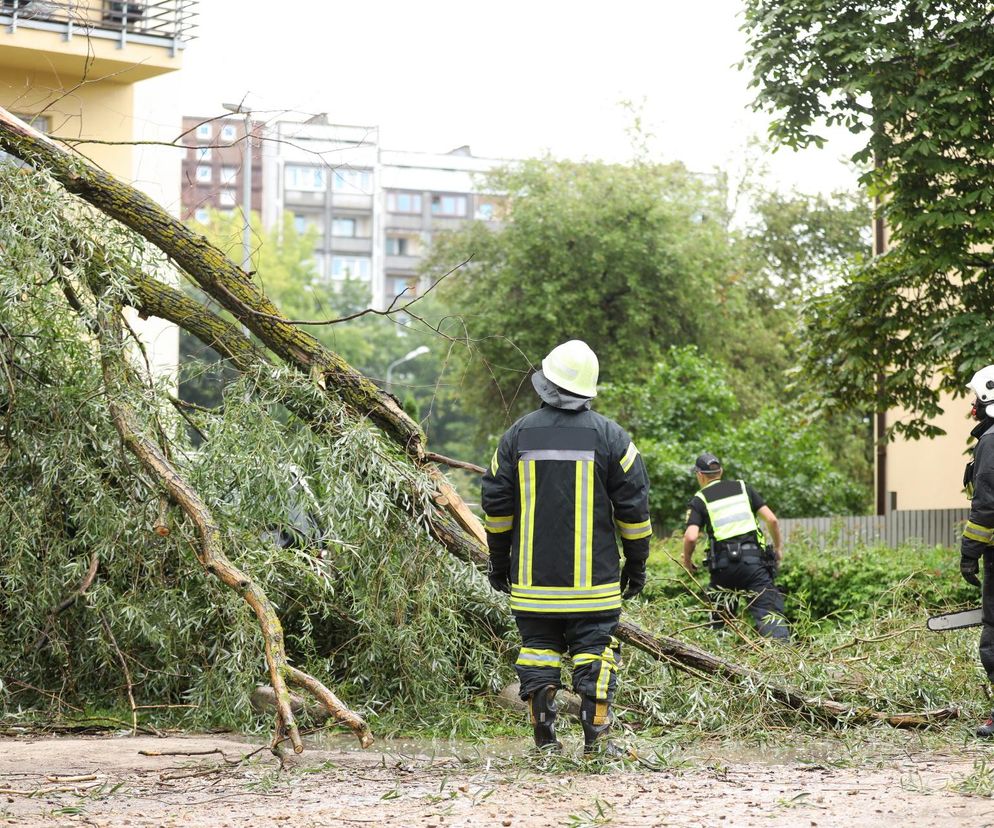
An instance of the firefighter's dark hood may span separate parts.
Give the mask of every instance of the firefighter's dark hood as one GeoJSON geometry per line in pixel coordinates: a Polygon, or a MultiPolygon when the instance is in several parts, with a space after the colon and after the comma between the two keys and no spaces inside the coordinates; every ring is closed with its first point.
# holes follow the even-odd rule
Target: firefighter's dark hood
{"type": "Polygon", "coordinates": [[[532,385],[542,401],[551,406],[559,409],[575,411],[588,410],[591,405],[591,398],[576,395],[557,386],[548,380],[540,368],[531,377],[532,385]]]}

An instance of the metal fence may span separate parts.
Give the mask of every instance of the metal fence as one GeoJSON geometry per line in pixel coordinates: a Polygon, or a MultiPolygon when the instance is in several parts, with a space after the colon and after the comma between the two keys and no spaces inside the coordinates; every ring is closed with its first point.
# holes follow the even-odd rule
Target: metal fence
{"type": "Polygon", "coordinates": [[[970,510],[964,508],[947,509],[894,511],[886,515],[783,519],[779,521],[785,544],[801,542],[810,543],[820,548],[830,547],[850,551],[860,545],[877,545],[894,546],[916,542],[926,545],[957,546],[970,510]]]}

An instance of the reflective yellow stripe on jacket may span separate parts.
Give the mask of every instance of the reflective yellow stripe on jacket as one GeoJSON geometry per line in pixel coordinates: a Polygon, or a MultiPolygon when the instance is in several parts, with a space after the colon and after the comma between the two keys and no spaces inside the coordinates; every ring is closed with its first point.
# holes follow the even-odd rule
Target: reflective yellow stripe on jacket
{"type": "Polygon", "coordinates": [[[513,528],[513,515],[503,516],[484,515],[484,524],[485,530],[490,533],[497,534],[508,532],[513,528]]]}
{"type": "Polygon", "coordinates": [[[994,533],[994,528],[985,527],[968,520],[964,530],[963,537],[972,540],[987,544],[991,544],[994,533]]]}
{"type": "Polygon", "coordinates": [[[604,612],[621,608],[620,583],[613,583],[584,588],[576,587],[551,587],[527,586],[511,583],[511,610],[533,613],[569,613],[604,612]]]}
{"type": "Polygon", "coordinates": [[[520,511],[518,577],[517,582],[526,586],[532,583],[532,549],[534,534],[535,504],[535,460],[525,460],[518,463],[519,481],[520,511]]]}
{"type": "Polygon", "coordinates": [[[630,442],[627,450],[625,454],[620,460],[620,464],[623,470],[627,474],[639,453],[638,449],[633,442],[630,442]]]}
{"type": "Polygon", "coordinates": [[[574,520],[574,586],[581,588],[592,587],[593,551],[593,512],[594,484],[594,461],[585,459],[576,461],[574,520]]]}
{"type": "Polygon", "coordinates": [[[651,536],[652,532],[650,520],[634,523],[627,523],[616,519],[615,523],[623,540],[637,540],[651,536]]]}

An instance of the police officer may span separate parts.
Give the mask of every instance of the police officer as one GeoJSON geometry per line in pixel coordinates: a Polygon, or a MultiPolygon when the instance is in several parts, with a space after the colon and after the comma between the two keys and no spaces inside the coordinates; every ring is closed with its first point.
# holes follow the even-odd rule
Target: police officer
{"type": "Polygon", "coordinates": [[[783,596],[774,584],[774,575],[782,558],[782,542],[777,518],[758,493],[742,480],[722,480],[723,469],[719,460],[714,454],[705,453],[698,457],[693,468],[700,489],[690,501],[683,547],[683,564],[690,573],[696,572],[693,555],[701,530],[705,530],[710,538],[710,549],[706,562],[709,568],[711,588],[747,591],[754,594],[747,608],[761,635],[776,639],[789,639],[789,628],[784,618],[783,596]],[[767,547],[756,515],[765,521],[773,541],[772,548],[767,547]]]}
{"type": "MultiPolygon", "coordinates": [[[[994,534],[994,364],[977,371],[967,386],[976,395],[972,414],[978,422],[970,433],[977,441],[972,450],[972,460],[967,466],[964,483],[971,498],[971,508],[961,542],[961,574],[968,583],[980,587],[980,560],[983,559],[982,608],[982,625],[979,647],[980,661],[990,680],[994,684],[994,581],[991,545],[994,534]]],[[[976,730],[976,736],[986,739],[994,737],[994,712],[976,730]]]]}
{"type": "Polygon", "coordinates": [[[621,752],[606,739],[611,721],[610,706],[617,684],[616,640],[612,635],[619,620],[622,598],[632,598],[644,588],[651,530],[648,508],[648,480],[642,458],[629,436],[617,423],[589,409],[596,392],[599,365],[596,355],[583,341],[572,340],[553,348],[531,380],[543,406],[516,421],[503,436],[482,481],[482,499],[490,556],[490,582],[493,588],[510,594],[510,606],[523,642],[516,663],[521,698],[528,703],[537,747],[561,751],[555,732],[556,692],[561,686],[561,666],[564,655],[571,657],[573,690],[580,696],[585,752],[621,752]],[[625,555],[622,567],[618,549],[618,537],[625,555]]]}

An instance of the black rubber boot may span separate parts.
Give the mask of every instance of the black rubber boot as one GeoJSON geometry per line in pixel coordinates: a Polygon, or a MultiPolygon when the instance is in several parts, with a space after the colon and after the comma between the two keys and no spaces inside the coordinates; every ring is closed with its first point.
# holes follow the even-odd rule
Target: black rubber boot
{"type": "Polygon", "coordinates": [[[976,729],[975,733],[978,738],[985,739],[989,739],[994,738],[994,712],[992,712],[984,722],[976,729]]]}
{"type": "Polygon", "coordinates": [[[562,751],[562,744],[557,740],[555,732],[555,723],[558,712],[558,707],[556,703],[556,693],[558,688],[554,685],[548,685],[533,693],[529,700],[529,708],[533,727],[535,744],[540,750],[557,753],[562,751]]]}
{"type": "Polygon", "coordinates": [[[585,695],[581,697],[580,713],[581,723],[584,735],[584,755],[591,755],[596,754],[611,758],[617,758],[629,756],[628,752],[619,747],[607,737],[610,731],[612,719],[609,703],[605,700],[598,700],[585,695]]]}

